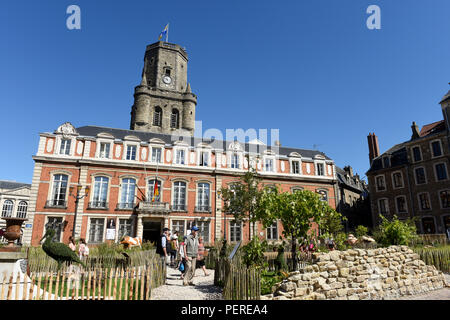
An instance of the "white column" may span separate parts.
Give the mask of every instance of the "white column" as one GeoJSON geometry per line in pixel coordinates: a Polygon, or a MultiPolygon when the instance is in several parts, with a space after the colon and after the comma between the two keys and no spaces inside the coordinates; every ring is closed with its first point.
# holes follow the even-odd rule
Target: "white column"
{"type": "MultiPolygon", "coordinates": [[[[215,219],[215,240],[220,240],[218,239],[223,238],[222,227],[222,203],[220,198],[218,192],[216,192],[215,197],[216,206],[215,219]]],[[[217,178],[216,184],[217,182],[216,189],[217,191],[221,189],[222,187],[222,178],[217,178]]]]}
{"type": "MultiPolygon", "coordinates": [[[[38,194],[38,190],[39,188],[42,169],[43,166],[42,163],[35,163],[34,171],[33,175],[31,188],[30,193],[30,197],[27,216],[28,221],[23,222],[23,228],[27,224],[32,224],[32,228],[24,228],[22,243],[27,245],[31,244],[33,228],[34,228],[34,218],[36,210],[36,205],[38,194]]],[[[36,231],[40,233],[40,230],[36,231]]]]}
{"type": "MultiPolygon", "coordinates": [[[[85,201],[89,201],[90,194],[88,196],[83,198],[79,200],[77,211],[77,218],[75,222],[75,238],[77,238],[81,237],[82,220],[84,214],[83,210],[85,201]]],[[[84,194],[86,185],[88,167],[86,166],[82,166],[80,170],[80,183],[83,187],[80,194],[84,194]]],[[[71,201],[75,200],[73,199],[75,198],[71,197],[71,201]]],[[[93,190],[90,191],[93,192],[93,190]]]]}

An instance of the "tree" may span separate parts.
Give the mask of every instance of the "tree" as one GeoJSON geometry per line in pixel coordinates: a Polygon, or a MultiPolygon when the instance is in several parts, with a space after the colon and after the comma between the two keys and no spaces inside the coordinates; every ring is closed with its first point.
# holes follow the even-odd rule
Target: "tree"
{"type": "Polygon", "coordinates": [[[328,232],[327,220],[342,216],[329,206],[327,202],[321,200],[319,195],[313,192],[306,190],[300,190],[293,193],[280,193],[278,188],[264,191],[257,214],[257,218],[262,221],[266,228],[279,218],[283,226],[283,236],[291,238],[292,242],[291,252],[292,252],[293,269],[297,270],[297,239],[306,238],[312,229],[313,223],[316,223],[320,229],[328,232]]]}
{"type": "MultiPolygon", "coordinates": [[[[255,222],[258,220],[256,216],[260,202],[261,197],[263,192],[261,186],[261,180],[257,175],[256,171],[253,169],[246,172],[240,179],[240,180],[234,183],[227,188],[221,188],[220,191],[222,198],[224,201],[224,212],[228,214],[233,214],[235,220],[239,222],[248,217],[249,222],[253,224],[253,234],[256,235],[256,226],[255,222]]],[[[249,241],[251,238],[250,233],[249,235],[249,241]]]]}
{"type": "Polygon", "coordinates": [[[384,246],[395,245],[408,245],[413,239],[417,237],[416,228],[415,224],[413,219],[409,219],[405,221],[399,220],[395,214],[390,222],[384,215],[380,215],[382,222],[379,227],[379,231],[377,234],[377,242],[381,242],[384,246]]]}

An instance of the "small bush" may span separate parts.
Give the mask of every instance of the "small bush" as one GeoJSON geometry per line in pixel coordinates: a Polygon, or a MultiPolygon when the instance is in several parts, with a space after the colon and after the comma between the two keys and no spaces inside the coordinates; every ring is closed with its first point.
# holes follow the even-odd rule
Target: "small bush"
{"type": "Polygon", "coordinates": [[[404,222],[399,220],[395,214],[391,221],[380,215],[382,222],[379,228],[379,232],[375,232],[374,236],[378,237],[375,240],[380,243],[384,246],[395,245],[408,245],[412,241],[417,238],[416,227],[412,220],[408,220],[404,222]]]}
{"type": "Polygon", "coordinates": [[[253,266],[263,266],[265,263],[265,258],[264,253],[267,248],[267,241],[260,241],[259,237],[254,237],[251,241],[242,248],[244,254],[243,257],[244,262],[248,267],[253,266]]]}
{"type": "Polygon", "coordinates": [[[368,228],[362,225],[358,225],[355,230],[356,237],[359,238],[368,234],[368,228]]]}

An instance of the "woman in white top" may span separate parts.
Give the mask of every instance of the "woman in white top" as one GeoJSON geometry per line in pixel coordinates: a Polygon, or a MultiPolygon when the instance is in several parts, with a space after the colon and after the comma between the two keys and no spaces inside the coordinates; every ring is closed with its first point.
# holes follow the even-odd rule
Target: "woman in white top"
{"type": "Polygon", "coordinates": [[[183,241],[179,244],[178,248],[178,252],[181,262],[180,260],[180,264],[183,264],[184,268],[182,272],[181,270],[181,279],[183,279],[186,271],[186,265],[185,244],[185,239],[187,238],[186,235],[183,239],[183,241]]]}

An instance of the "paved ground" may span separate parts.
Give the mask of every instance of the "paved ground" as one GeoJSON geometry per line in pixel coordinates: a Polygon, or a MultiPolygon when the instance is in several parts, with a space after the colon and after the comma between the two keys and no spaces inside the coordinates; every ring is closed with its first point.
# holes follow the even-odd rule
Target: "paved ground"
{"type": "Polygon", "coordinates": [[[182,281],[180,278],[181,272],[175,269],[168,267],[167,270],[167,280],[166,284],[153,290],[152,289],[151,300],[222,300],[222,289],[213,285],[214,279],[214,270],[206,269],[209,274],[206,278],[201,269],[197,269],[193,281],[196,286],[183,286],[182,281]]]}

